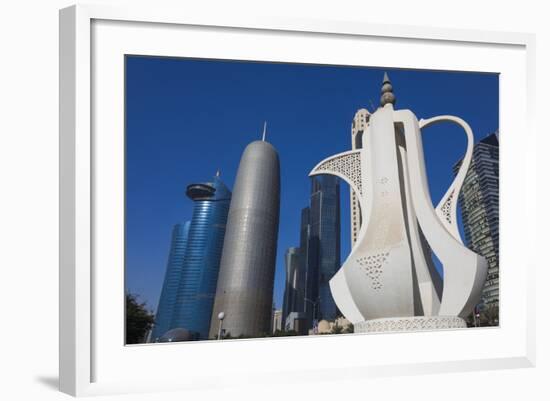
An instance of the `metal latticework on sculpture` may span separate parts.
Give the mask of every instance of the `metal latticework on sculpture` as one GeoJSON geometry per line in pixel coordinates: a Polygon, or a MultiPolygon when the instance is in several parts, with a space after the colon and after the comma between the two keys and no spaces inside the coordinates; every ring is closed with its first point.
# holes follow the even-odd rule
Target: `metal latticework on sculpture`
{"type": "Polygon", "coordinates": [[[362,192],[362,182],[361,167],[360,152],[351,152],[331,159],[318,166],[319,171],[324,171],[329,174],[341,175],[354,184],[360,195],[362,192]]]}

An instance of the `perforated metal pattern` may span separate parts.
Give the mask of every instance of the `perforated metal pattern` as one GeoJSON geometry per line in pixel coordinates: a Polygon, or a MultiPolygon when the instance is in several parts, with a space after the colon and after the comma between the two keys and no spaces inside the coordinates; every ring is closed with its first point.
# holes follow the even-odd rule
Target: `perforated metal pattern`
{"type": "Polygon", "coordinates": [[[360,156],[360,152],[355,152],[333,158],[323,163],[317,167],[316,172],[324,171],[329,172],[338,173],[342,175],[355,185],[358,190],[360,195],[362,195],[361,159],[360,156]]]}

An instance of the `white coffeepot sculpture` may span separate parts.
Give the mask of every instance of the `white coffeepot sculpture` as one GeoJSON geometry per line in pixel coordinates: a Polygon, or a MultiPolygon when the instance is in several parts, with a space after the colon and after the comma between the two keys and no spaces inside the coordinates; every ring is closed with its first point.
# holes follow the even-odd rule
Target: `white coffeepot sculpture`
{"type": "Polygon", "coordinates": [[[468,316],[478,302],[487,272],[487,262],[484,258],[468,249],[462,242],[457,225],[457,203],[459,194],[471,161],[473,149],[473,134],[468,124],[460,118],[452,116],[441,116],[419,121],[410,110],[394,110],[395,97],[387,74],[385,74],[382,89],[381,106],[370,116],[368,125],[363,135],[363,148],[338,154],[325,159],[312,170],[310,175],[329,174],[338,176],[349,184],[359,199],[362,219],[361,229],[351,252],[341,268],[330,281],[331,292],[339,309],[355,326],[355,332],[409,330],[466,327],[463,317],[468,316]],[[449,121],[460,125],[468,136],[467,149],[457,175],[435,210],[432,203],[427,182],[421,136],[421,129],[442,121],[449,121]],[[431,251],[440,260],[443,270],[443,281],[436,270],[431,257],[431,251]]]}

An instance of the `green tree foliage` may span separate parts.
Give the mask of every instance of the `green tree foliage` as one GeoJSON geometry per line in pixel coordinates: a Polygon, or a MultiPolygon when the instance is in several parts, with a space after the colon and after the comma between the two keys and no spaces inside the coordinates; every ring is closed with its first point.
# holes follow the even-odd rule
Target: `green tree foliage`
{"type": "Polygon", "coordinates": [[[464,318],[467,324],[467,327],[476,327],[499,326],[499,307],[498,303],[484,306],[479,310],[479,315],[476,316],[473,312],[464,318]]]}
{"type": "Polygon", "coordinates": [[[139,296],[131,293],[126,293],[126,343],[131,344],[144,343],[146,334],[152,327],[154,322],[154,315],[146,307],[146,303],[138,300],[139,296]]]}
{"type": "Polygon", "coordinates": [[[464,318],[465,322],[466,320],[467,327],[474,327],[476,326],[476,322],[474,317],[474,313],[473,312],[464,318]]]}
{"type": "Polygon", "coordinates": [[[498,326],[499,318],[499,304],[492,304],[482,309],[479,320],[480,320],[481,326],[498,326]]]}

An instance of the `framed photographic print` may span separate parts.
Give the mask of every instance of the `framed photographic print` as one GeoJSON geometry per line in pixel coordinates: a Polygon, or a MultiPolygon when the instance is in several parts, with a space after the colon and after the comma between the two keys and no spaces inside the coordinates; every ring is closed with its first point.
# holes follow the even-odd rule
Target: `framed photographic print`
{"type": "Polygon", "coordinates": [[[236,20],[221,17],[78,5],[60,11],[61,251],[60,274],[60,390],[75,395],[235,386],[274,380],[317,380],[328,377],[371,377],[379,375],[532,366],[534,362],[533,256],[526,255],[535,212],[517,183],[533,184],[534,163],[530,153],[534,39],[531,35],[371,25],[367,23],[260,18],[236,20]]]}

